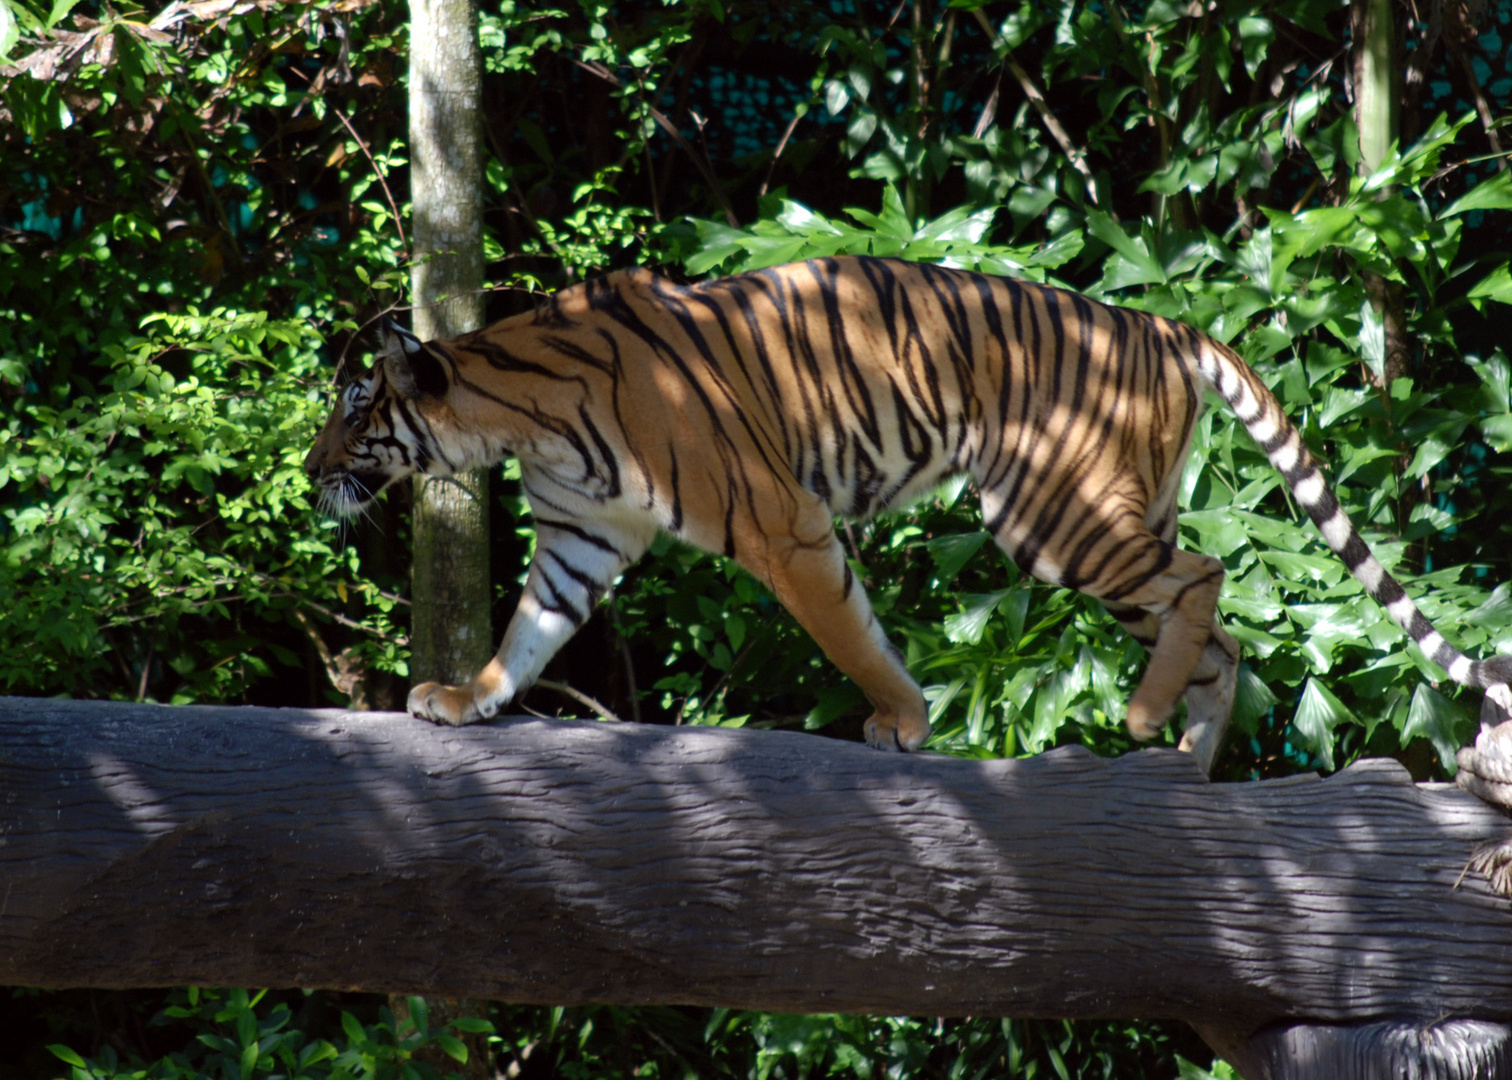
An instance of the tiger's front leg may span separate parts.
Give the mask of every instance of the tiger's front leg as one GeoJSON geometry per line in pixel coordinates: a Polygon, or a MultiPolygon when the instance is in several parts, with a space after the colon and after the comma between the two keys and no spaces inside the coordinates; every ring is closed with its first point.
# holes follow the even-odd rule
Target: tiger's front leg
{"type": "Polygon", "coordinates": [[[809,510],[793,525],[792,534],[768,537],[758,555],[742,554],[740,562],[768,583],[777,597],[835,665],[858,685],[876,710],[863,727],[866,742],[878,750],[913,751],[925,742],[931,729],[922,692],[907,670],[900,653],[887,638],[875,616],[862,585],[848,567],[827,507],[807,494],[809,510]]]}
{"type": "Polygon", "coordinates": [[[536,680],[547,663],[588,617],[615,578],[644,553],[654,535],[654,527],[597,520],[571,521],[537,517],[537,545],[522,595],[494,659],[471,682],[459,687],[428,681],[412,688],[407,699],[408,712],[425,720],[458,726],[493,718],[536,680]]]}

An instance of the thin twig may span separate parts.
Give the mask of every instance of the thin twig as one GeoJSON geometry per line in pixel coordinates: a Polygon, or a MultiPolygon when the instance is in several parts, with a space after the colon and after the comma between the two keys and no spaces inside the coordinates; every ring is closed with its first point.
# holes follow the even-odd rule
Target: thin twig
{"type": "MultiPolygon", "coordinates": [[[[1053,112],[1044,96],[1024,68],[1016,61],[1005,47],[1002,52],[1002,63],[1013,75],[1025,96],[1037,111],[1044,126],[1061,148],[1074,167],[1089,182],[1088,190],[1094,206],[1098,201],[1092,172],[1085,160],[1085,153],[1077,146],[1053,112]]],[[[997,36],[985,14],[978,8],[973,14],[990,40],[996,41],[997,36]]],[[[996,86],[988,105],[994,104],[997,93],[996,86]]],[[[985,133],[983,123],[979,120],[978,129],[985,133]]],[[[983,119],[988,115],[984,108],[983,119]]]]}
{"type": "Polygon", "coordinates": [[[642,720],[633,658],[621,626],[617,604],[617,595],[612,587],[607,591],[606,606],[610,623],[616,637],[624,664],[633,721],[639,724],[642,720]]]}
{"type": "Polygon", "coordinates": [[[341,686],[338,680],[338,669],[335,659],[314,623],[305,613],[296,607],[290,613],[304,631],[317,652],[320,661],[333,688],[349,697],[351,696],[341,686]]]}
{"type": "MultiPolygon", "coordinates": [[[[384,193],[391,210],[404,252],[405,260],[409,259],[411,255],[402,225],[402,219],[395,200],[382,171],[378,166],[367,144],[357,132],[338,106],[332,105],[329,111],[333,112],[357,144],[369,163],[384,193]]],[[[294,67],[287,69],[309,83],[311,78],[294,67]]]]}
{"type": "Polygon", "coordinates": [[[149,680],[152,665],[155,659],[155,641],[149,643],[148,653],[144,663],[135,701],[141,702],[145,701],[149,680]]]}
{"type": "MultiPolygon", "coordinates": [[[[1458,48],[1452,48],[1460,62],[1464,74],[1470,88],[1477,113],[1494,155],[1499,155],[1503,152],[1500,140],[1495,130],[1495,124],[1484,92],[1477,77],[1469,55],[1466,51],[1458,48]]],[[[1506,172],[1508,168],[1505,158],[1496,157],[1497,171],[1506,172]]]]}
{"type": "Polygon", "coordinates": [[[848,519],[842,519],[845,533],[850,549],[852,556],[857,563],[864,566],[864,562],[861,556],[854,533],[851,521],[848,519]]]}
{"type": "Polygon", "coordinates": [[[758,193],[758,197],[764,197],[767,193],[775,168],[787,145],[801,117],[796,111],[795,114],[787,126],[776,149],[758,193]]]}
{"type": "Polygon", "coordinates": [[[557,692],[574,700],[590,709],[606,721],[623,722],[617,715],[591,697],[565,683],[544,679],[537,679],[533,685],[539,688],[557,692]]]}
{"type": "Polygon", "coordinates": [[[1309,185],[1304,192],[1291,209],[1290,214],[1293,216],[1297,215],[1306,205],[1310,200],[1320,185],[1321,181],[1319,177],[1314,177],[1309,185]]]}
{"type": "Polygon", "coordinates": [[[1000,94],[1002,67],[1000,66],[998,77],[995,81],[993,88],[980,114],[971,136],[978,139],[983,137],[995,121],[997,112],[1000,94]]]}
{"type": "Polygon", "coordinates": [[[522,701],[516,702],[513,706],[530,715],[545,720],[558,719],[536,710],[522,701]]]}
{"type": "MultiPolygon", "coordinates": [[[[733,228],[740,228],[739,221],[727,200],[720,184],[712,169],[685,139],[669,118],[654,106],[646,105],[647,109],[655,122],[674,142],[680,149],[684,150],[700,172],[724,211],[728,224],[733,228]]],[[[573,57],[572,62],[580,68],[620,89],[625,87],[624,82],[602,65],[595,62],[586,62],[573,57]]]]}

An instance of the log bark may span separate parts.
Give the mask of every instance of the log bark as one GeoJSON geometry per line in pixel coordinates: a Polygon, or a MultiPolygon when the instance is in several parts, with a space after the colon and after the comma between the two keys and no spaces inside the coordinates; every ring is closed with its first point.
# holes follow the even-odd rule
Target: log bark
{"type": "MultiPolygon", "coordinates": [[[[443,730],[398,714],[143,705],[0,698],[0,983],[53,987],[143,987],[191,983],[344,988],[543,1003],[696,1004],[793,1011],[1188,1019],[1255,1077],[1350,1075],[1344,1072],[1259,1072],[1262,1056],[1287,1040],[1353,1052],[1323,1027],[1386,1024],[1371,1045],[1388,1047],[1435,1022],[1454,1021],[1503,1056],[1512,1012],[1512,905],[1464,867],[1475,849],[1509,835],[1504,815],[1449,785],[1415,785],[1395,762],[1364,761],[1330,778],[1211,785],[1182,753],[1152,749],[1109,761],[1069,748],[1021,761],[968,761],[927,754],[900,756],[800,733],[527,720],[443,730]]],[[[1419,1071],[1423,1077],[1501,1073],[1419,1071]]]]}

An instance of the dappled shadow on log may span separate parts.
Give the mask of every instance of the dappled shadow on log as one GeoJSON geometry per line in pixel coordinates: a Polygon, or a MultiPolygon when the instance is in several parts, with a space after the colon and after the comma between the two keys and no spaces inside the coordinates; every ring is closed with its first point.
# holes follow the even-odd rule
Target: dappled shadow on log
{"type": "Polygon", "coordinates": [[[1345,1023],[1378,1018],[1512,1018],[1512,907],[1472,874],[1456,885],[1472,850],[1509,832],[1503,816],[1447,785],[1415,786],[1393,762],[1365,762],[1331,778],[1214,786],[1175,751],[1144,751],[1111,762],[1069,749],[1022,761],[967,761],[926,754],[899,756],[794,733],[520,720],[466,729],[439,729],[402,715],[0,699],[0,982],[45,986],[272,985],[420,992],[544,1003],[679,1003],[799,1011],[1187,1019],[1234,1032],[1292,1019],[1345,1023]]]}

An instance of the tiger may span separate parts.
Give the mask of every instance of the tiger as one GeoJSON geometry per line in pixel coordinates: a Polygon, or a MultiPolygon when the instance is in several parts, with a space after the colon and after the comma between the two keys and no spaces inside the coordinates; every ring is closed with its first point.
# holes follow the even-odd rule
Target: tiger
{"type": "Polygon", "coordinates": [[[1237,686],[1239,647],[1215,616],[1225,568],[1219,559],[1178,547],[1178,487],[1206,390],[1213,390],[1249,432],[1344,565],[1424,653],[1461,685],[1486,690],[1502,710],[1512,706],[1512,654],[1474,661],[1446,642],[1362,540],[1297,431],[1265,384],[1232,348],[1180,322],[1025,280],[878,257],[827,257],[685,285],[637,267],[555,292],[534,310],[450,340],[421,341],[385,317],[376,362],[344,387],[305,464],[328,509],[352,516],[392,483],[417,472],[438,477],[516,457],[538,537],[522,594],[495,656],[466,686],[421,682],[408,693],[408,712],[435,723],[461,725],[491,719],[520,695],[660,532],[735,561],[767,588],[871,703],[864,741],[882,750],[912,751],[931,731],[924,694],[882,629],[836,535],[835,518],[863,519],[917,499],[963,473],[974,484],[985,529],[1008,558],[1037,579],[1094,596],[1149,653],[1146,669],[1126,708],[1126,728],[1138,741],[1154,738],[1184,699],[1187,719],[1179,745],[1209,772],[1229,719],[1237,686]]]}

